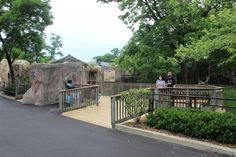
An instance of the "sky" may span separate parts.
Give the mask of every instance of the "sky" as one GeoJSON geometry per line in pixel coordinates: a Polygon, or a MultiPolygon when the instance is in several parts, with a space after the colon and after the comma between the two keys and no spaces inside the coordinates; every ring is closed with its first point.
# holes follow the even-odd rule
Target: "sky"
{"type": "Polygon", "coordinates": [[[63,47],[61,50],[64,55],[71,55],[86,62],[91,61],[93,57],[107,53],[109,53],[111,49],[116,48],[122,48],[129,40],[132,35],[132,33],[122,21],[118,17],[121,13],[116,4],[113,3],[109,4],[105,4],[97,3],[96,0],[51,0],[52,11],[54,18],[53,25],[46,27],[46,35],[50,38],[50,33],[59,34],[62,38],[63,47]]]}

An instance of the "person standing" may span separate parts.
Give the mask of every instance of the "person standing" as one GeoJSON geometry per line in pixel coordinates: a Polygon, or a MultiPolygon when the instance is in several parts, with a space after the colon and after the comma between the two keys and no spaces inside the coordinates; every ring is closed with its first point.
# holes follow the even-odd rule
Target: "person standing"
{"type": "Polygon", "coordinates": [[[158,78],[158,80],[156,82],[156,88],[160,88],[165,87],[165,81],[163,80],[161,74],[158,78]]]}
{"type": "Polygon", "coordinates": [[[174,78],[173,77],[172,72],[168,72],[167,75],[167,77],[165,81],[167,87],[175,87],[176,82],[174,78]]]}

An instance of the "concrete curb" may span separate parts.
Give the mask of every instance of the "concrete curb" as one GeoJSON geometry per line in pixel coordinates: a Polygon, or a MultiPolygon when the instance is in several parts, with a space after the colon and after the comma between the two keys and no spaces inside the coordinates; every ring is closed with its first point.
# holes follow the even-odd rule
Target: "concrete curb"
{"type": "Polygon", "coordinates": [[[125,132],[132,134],[139,135],[146,137],[155,139],[163,141],[180,145],[196,149],[204,151],[209,151],[232,156],[236,156],[236,149],[230,148],[212,144],[210,143],[194,140],[181,137],[177,137],[172,135],[168,135],[163,133],[155,132],[138,128],[131,127],[123,125],[122,124],[117,124],[116,123],[115,128],[120,131],[125,132]]]}
{"type": "Polygon", "coordinates": [[[8,96],[4,94],[1,92],[0,91],[0,96],[1,96],[8,99],[12,100],[16,100],[15,97],[8,96]]]}
{"type": "Polygon", "coordinates": [[[8,99],[16,101],[22,103],[22,99],[17,99],[14,97],[8,96],[0,92],[0,96],[5,98],[8,99]]]}

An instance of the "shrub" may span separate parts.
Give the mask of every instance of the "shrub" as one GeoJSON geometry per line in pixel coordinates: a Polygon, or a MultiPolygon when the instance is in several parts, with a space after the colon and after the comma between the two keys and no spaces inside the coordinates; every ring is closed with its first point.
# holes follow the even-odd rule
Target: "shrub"
{"type": "Polygon", "coordinates": [[[149,103],[150,90],[146,89],[131,89],[131,90],[123,92],[121,92],[121,99],[123,99],[125,103],[125,107],[127,112],[130,117],[134,119],[135,124],[139,123],[140,121],[141,116],[147,111],[149,103]]]}
{"type": "Polygon", "coordinates": [[[9,84],[5,87],[4,92],[7,94],[15,94],[16,86],[15,84],[9,84]]]}
{"type": "Polygon", "coordinates": [[[153,113],[148,115],[146,123],[150,126],[159,129],[165,129],[172,132],[177,133],[181,133],[185,135],[202,139],[213,140],[223,143],[236,144],[236,116],[230,113],[220,113],[212,111],[206,110],[191,109],[169,108],[162,108],[157,110],[153,113]]]}

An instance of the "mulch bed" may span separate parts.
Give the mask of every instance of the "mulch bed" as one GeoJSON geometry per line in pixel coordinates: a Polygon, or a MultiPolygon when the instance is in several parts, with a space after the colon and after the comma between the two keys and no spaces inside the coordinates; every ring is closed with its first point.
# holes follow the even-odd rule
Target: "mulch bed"
{"type": "Polygon", "coordinates": [[[209,140],[199,139],[187,136],[179,133],[175,133],[165,130],[161,129],[157,129],[146,125],[145,122],[144,118],[143,117],[139,124],[136,124],[134,127],[134,121],[129,121],[123,124],[130,127],[133,127],[147,130],[156,132],[163,133],[169,135],[178,136],[176,137],[181,137],[185,138],[199,141],[206,142],[217,145],[227,147],[236,149],[236,144],[223,144],[216,141],[209,140]]]}

